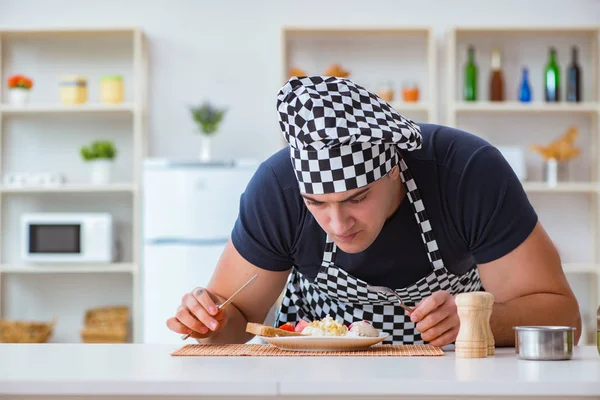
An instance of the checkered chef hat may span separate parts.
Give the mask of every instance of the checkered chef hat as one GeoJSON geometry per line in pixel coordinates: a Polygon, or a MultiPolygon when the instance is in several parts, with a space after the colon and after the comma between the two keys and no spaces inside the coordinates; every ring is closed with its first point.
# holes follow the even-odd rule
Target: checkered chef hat
{"type": "Polygon", "coordinates": [[[365,186],[386,175],[399,161],[398,150],[412,150],[420,148],[422,141],[420,127],[400,114],[381,98],[348,79],[335,77],[308,76],[291,78],[280,90],[277,97],[277,105],[280,126],[286,140],[290,145],[291,158],[302,194],[322,194],[347,191],[365,186]]]}

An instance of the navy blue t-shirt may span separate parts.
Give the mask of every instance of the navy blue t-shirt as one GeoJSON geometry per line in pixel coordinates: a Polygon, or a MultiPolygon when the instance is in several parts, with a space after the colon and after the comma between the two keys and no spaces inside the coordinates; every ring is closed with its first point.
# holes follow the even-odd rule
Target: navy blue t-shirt
{"type": "MultiPolygon", "coordinates": [[[[441,255],[447,269],[454,274],[462,275],[479,264],[495,260],[507,254],[524,241],[534,228],[538,218],[520,182],[509,165],[497,149],[484,140],[470,133],[449,127],[420,123],[424,143],[420,149],[402,154],[412,173],[425,205],[441,255]]],[[[232,232],[232,242],[242,257],[258,267],[269,270],[284,271],[296,266],[302,274],[312,280],[316,277],[322,261],[326,236],[303,202],[291,162],[288,148],[284,148],[262,163],[241,197],[239,215],[232,232]]],[[[432,271],[425,247],[409,201],[405,199],[383,227],[379,235],[369,248],[360,253],[348,254],[337,248],[336,265],[356,277],[372,284],[398,288],[409,286],[432,271]]]]}

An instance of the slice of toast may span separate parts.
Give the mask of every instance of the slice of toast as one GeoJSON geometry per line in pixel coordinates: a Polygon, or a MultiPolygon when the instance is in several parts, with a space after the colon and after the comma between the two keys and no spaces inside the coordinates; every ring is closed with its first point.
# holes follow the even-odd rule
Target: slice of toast
{"type": "Polygon", "coordinates": [[[308,336],[303,334],[280,329],[274,327],[261,324],[253,323],[247,323],[246,328],[246,332],[251,333],[258,336],[275,337],[288,336],[308,336]]]}

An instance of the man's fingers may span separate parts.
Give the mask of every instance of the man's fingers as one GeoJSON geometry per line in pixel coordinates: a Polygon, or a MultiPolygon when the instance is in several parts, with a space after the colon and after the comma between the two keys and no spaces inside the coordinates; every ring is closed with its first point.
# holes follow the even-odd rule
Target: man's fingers
{"type": "Polygon", "coordinates": [[[217,308],[217,306],[211,297],[209,292],[205,289],[200,287],[193,290],[192,293],[194,297],[210,315],[216,315],[219,311],[217,308]]]}
{"type": "MultiPolygon", "coordinates": [[[[453,314],[450,314],[431,325],[425,328],[423,327],[426,325],[420,325],[421,323],[417,324],[416,327],[421,334],[422,339],[429,342],[445,334],[446,332],[459,326],[460,323],[457,316],[453,314]]],[[[425,323],[431,316],[433,320],[439,318],[444,314],[442,312],[435,312],[429,315],[421,322],[425,323]]]]}
{"type": "Polygon", "coordinates": [[[185,306],[180,306],[176,314],[176,319],[182,324],[193,331],[203,334],[207,333],[208,329],[206,325],[193,316],[188,308],[184,307],[185,306]]]}
{"type": "Polygon", "coordinates": [[[169,329],[177,333],[182,334],[188,334],[192,332],[192,330],[187,327],[180,322],[174,317],[172,317],[167,320],[166,324],[169,329]]]}
{"type": "Polygon", "coordinates": [[[420,302],[418,306],[414,310],[411,314],[411,321],[415,322],[419,322],[424,318],[431,312],[445,303],[447,299],[451,296],[448,292],[444,291],[439,291],[434,293],[420,302]]]}
{"type": "Polygon", "coordinates": [[[458,335],[459,329],[460,328],[456,327],[446,332],[440,336],[429,342],[430,345],[438,347],[446,346],[446,345],[450,344],[455,341],[458,335]]]}
{"type": "Polygon", "coordinates": [[[184,304],[194,317],[200,321],[203,324],[208,327],[213,331],[217,330],[219,326],[219,321],[218,321],[208,313],[201,303],[199,303],[196,297],[192,295],[187,297],[184,304]]]}

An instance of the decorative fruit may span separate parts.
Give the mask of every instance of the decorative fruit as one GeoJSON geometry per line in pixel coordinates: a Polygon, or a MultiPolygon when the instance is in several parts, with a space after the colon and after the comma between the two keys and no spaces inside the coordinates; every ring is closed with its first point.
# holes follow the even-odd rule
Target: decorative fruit
{"type": "Polygon", "coordinates": [[[294,327],[295,326],[291,323],[289,322],[280,326],[279,329],[286,330],[286,331],[295,332],[294,327]]]}

